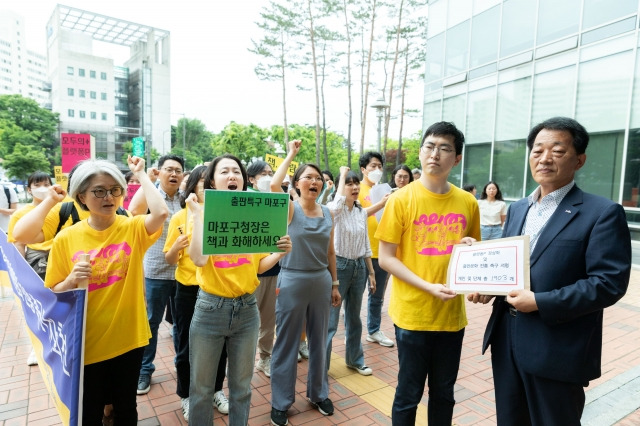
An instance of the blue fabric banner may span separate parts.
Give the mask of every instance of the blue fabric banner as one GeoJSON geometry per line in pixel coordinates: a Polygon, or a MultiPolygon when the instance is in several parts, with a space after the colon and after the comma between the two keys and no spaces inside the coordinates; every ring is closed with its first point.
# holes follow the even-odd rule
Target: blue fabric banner
{"type": "Polygon", "coordinates": [[[50,395],[54,401],[63,424],[75,426],[81,423],[84,344],[84,332],[87,296],[86,289],[82,289],[59,293],[55,293],[45,287],[43,282],[11,243],[8,243],[6,234],[0,230],[0,274],[8,277],[17,301],[22,309],[31,340],[37,356],[41,373],[50,395]]]}

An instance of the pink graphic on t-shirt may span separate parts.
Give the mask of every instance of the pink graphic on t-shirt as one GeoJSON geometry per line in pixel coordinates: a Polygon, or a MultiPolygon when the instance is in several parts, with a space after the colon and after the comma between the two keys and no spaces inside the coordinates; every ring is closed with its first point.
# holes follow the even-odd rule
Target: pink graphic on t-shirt
{"type": "Polygon", "coordinates": [[[419,219],[413,222],[414,228],[416,253],[424,255],[449,255],[452,251],[453,245],[457,244],[464,235],[463,233],[467,226],[467,221],[464,215],[455,213],[451,213],[444,215],[440,215],[436,213],[421,215],[419,219]]]}
{"type": "Polygon", "coordinates": [[[85,254],[90,254],[92,274],[88,288],[89,292],[108,287],[124,279],[126,276],[129,265],[131,253],[131,248],[126,241],[118,244],[112,244],[102,248],[88,251],[89,252],[79,251],[73,255],[71,260],[74,262],[78,261],[80,255],[85,254]]]}
{"type": "Polygon", "coordinates": [[[218,268],[231,268],[240,266],[246,264],[250,264],[251,260],[248,257],[240,255],[215,255],[214,258],[214,266],[218,268]]]}

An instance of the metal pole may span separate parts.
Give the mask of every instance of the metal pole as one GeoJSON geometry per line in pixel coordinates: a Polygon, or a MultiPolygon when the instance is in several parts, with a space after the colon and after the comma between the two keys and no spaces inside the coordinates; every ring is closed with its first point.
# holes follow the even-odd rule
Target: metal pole
{"type": "Polygon", "coordinates": [[[377,151],[380,152],[381,150],[381,130],[382,115],[380,110],[382,109],[378,108],[377,113],[378,123],[377,130],[378,134],[377,145],[377,151]]]}

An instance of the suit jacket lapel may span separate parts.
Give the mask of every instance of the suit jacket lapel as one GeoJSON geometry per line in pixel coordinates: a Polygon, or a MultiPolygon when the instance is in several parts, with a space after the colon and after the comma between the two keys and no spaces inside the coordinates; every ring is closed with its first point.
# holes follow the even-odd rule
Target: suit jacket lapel
{"type": "Polygon", "coordinates": [[[579,212],[580,206],[582,204],[583,194],[581,190],[575,185],[564,198],[546,224],[539,237],[534,250],[530,257],[530,265],[533,266],[541,255],[552,242],[564,227],[576,217],[579,212]]]}

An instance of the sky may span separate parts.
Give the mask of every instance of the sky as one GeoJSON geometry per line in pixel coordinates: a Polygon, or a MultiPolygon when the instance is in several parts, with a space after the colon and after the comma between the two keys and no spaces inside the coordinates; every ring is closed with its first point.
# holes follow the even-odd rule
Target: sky
{"type": "MultiPolygon", "coordinates": [[[[259,20],[262,7],[268,5],[268,0],[177,0],[169,1],[127,0],[65,0],[62,4],[169,31],[171,36],[171,120],[173,125],[183,116],[201,120],[211,132],[219,132],[231,121],[265,127],[283,123],[281,83],[261,81],[254,72],[258,57],[246,49],[252,46],[251,39],[259,40],[262,34],[255,22],[259,20]]],[[[45,38],[45,26],[57,3],[52,0],[5,0],[1,7],[15,12],[25,17],[27,48],[46,55],[45,38]]],[[[287,88],[287,115],[289,124],[315,125],[315,92],[299,90],[292,86],[287,88]]],[[[347,89],[329,89],[327,96],[327,125],[329,129],[347,136],[347,89]]],[[[374,148],[377,141],[377,122],[374,109],[368,108],[365,147],[374,148]]],[[[410,89],[407,96],[406,107],[422,111],[423,85],[420,81],[410,89]]],[[[422,113],[413,118],[405,117],[403,137],[408,138],[421,130],[422,113]]],[[[392,108],[389,138],[397,139],[399,131],[398,109],[392,108]]],[[[357,148],[360,138],[360,120],[355,118],[352,130],[353,146],[357,148]]],[[[380,70],[373,69],[372,81],[382,85],[383,76],[380,70]]],[[[369,98],[369,105],[381,95],[381,91],[374,88],[369,98]]],[[[116,48],[109,54],[115,58],[126,57],[127,49],[124,54],[116,48]]],[[[105,48],[94,46],[94,54],[104,55],[105,48]]],[[[359,109],[359,98],[354,98],[353,107],[356,114],[359,109]]],[[[305,82],[310,88],[313,82],[309,80],[305,82]]],[[[395,107],[400,102],[394,99],[395,107]]]]}

